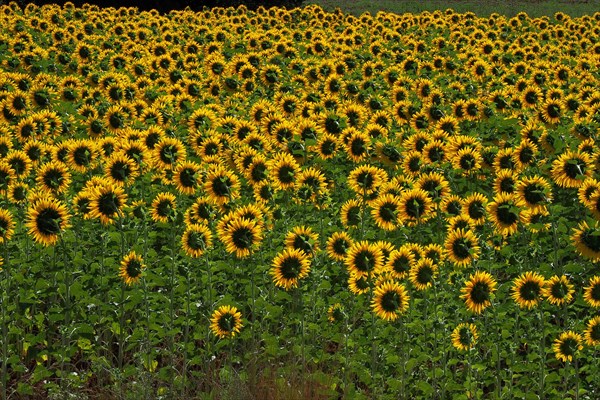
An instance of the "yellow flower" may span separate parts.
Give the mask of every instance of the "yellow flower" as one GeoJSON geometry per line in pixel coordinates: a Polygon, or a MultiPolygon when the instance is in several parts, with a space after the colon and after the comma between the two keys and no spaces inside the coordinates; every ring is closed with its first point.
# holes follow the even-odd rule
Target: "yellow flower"
{"type": "Polygon", "coordinates": [[[214,335],[220,338],[231,338],[238,334],[243,325],[242,320],[241,312],[238,311],[237,308],[229,305],[219,306],[221,307],[214,311],[211,317],[211,323],[210,328],[214,335]]]}

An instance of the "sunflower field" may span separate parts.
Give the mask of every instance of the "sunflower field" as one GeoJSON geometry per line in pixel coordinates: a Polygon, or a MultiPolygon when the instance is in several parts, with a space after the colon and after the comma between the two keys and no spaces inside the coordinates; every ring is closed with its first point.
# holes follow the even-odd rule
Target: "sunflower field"
{"type": "Polygon", "coordinates": [[[600,296],[600,13],[573,18],[562,12],[539,18],[436,11],[413,14],[327,12],[315,5],[292,9],[216,8],[200,12],[174,11],[166,15],[129,8],[18,5],[14,2],[0,6],[0,367],[0,399],[42,398],[117,399],[600,399],[600,296]]]}

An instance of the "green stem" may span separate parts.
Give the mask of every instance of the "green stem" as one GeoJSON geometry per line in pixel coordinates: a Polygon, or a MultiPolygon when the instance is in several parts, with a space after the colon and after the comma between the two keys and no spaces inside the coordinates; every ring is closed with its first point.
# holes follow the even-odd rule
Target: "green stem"
{"type": "Polygon", "coordinates": [[[7,390],[8,378],[8,330],[6,312],[7,305],[6,302],[9,297],[10,285],[9,285],[8,256],[8,246],[6,241],[4,241],[4,264],[2,268],[2,286],[1,290],[2,302],[2,376],[1,380],[2,392],[2,400],[7,400],[8,398],[7,390]]]}
{"type": "Polygon", "coordinates": [[[184,335],[183,346],[182,385],[182,398],[185,397],[186,378],[187,372],[187,353],[189,336],[191,307],[190,306],[191,301],[190,288],[190,271],[187,271],[186,276],[186,317],[184,335]]]}
{"type": "Polygon", "coordinates": [[[539,330],[541,333],[541,339],[539,345],[540,360],[539,377],[539,396],[541,400],[545,398],[544,390],[545,372],[545,356],[546,358],[545,349],[545,328],[543,311],[541,308],[539,314],[539,330]]]}
{"type": "Polygon", "coordinates": [[[124,305],[125,297],[125,288],[126,284],[121,282],[121,294],[119,304],[119,332],[118,355],[118,367],[120,372],[123,372],[124,347],[125,315],[124,305]]]}
{"type": "Polygon", "coordinates": [[[580,383],[579,370],[578,360],[577,357],[574,357],[575,380],[575,400],[579,400],[579,387],[580,383]]]}

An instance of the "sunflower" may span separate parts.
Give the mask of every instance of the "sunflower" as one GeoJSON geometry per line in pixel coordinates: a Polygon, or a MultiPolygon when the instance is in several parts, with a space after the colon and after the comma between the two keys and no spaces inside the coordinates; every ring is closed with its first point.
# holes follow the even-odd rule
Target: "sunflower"
{"type": "Polygon", "coordinates": [[[77,172],[84,173],[89,169],[93,169],[93,165],[98,153],[96,145],[91,140],[78,140],[74,141],[70,141],[68,149],[68,165],[77,172]]]}
{"type": "Polygon", "coordinates": [[[342,206],[340,210],[340,216],[342,224],[345,228],[356,227],[360,226],[362,219],[362,212],[363,206],[361,201],[357,199],[348,199],[342,206]]]}
{"type": "Polygon", "coordinates": [[[464,199],[463,204],[463,213],[469,216],[474,222],[477,227],[484,224],[486,220],[486,212],[487,198],[481,193],[473,193],[464,199]]]}
{"type": "Polygon", "coordinates": [[[112,223],[115,217],[122,216],[122,209],[126,204],[127,196],[122,188],[105,181],[100,186],[93,188],[93,193],[90,216],[93,218],[99,218],[103,225],[107,225],[112,223]]]}
{"type": "Polygon", "coordinates": [[[14,232],[15,223],[13,219],[12,215],[8,210],[4,209],[0,209],[0,243],[4,243],[8,241],[12,236],[14,232]]]}
{"type": "Polygon", "coordinates": [[[451,194],[446,196],[441,200],[440,204],[440,208],[442,211],[450,216],[456,216],[461,215],[462,209],[463,199],[455,194],[451,194]]]}
{"type": "Polygon", "coordinates": [[[569,281],[567,277],[563,275],[559,277],[555,275],[546,281],[546,284],[542,292],[543,295],[551,304],[559,306],[572,301],[574,292],[575,292],[573,285],[569,281]]]}
{"type": "Polygon", "coordinates": [[[56,161],[51,161],[39,167],[37,174],[36,181],[41,188],[55,194],[64,193],[68,188],[71,182],[71,175],[65,165],[56,161]]]}
{"type": "Polygon", "coordinates": [[[559,186],[566,188],[579,188],[585,179],[591,176],[593,171],[593,164],[589,155],[589,154],[570,151],[566,151],[557,158],[552,164],[551,175],[555,183],[559,186]]]}
{"type": "Polygon", "coordinates": [[[348,158],[354,163],[358,163],[364,160],[369,156],[371,139],[369,135],[366,131],[360,131],[353,128],[348,128],[344,133],[346,139],[345,143],[346,153],[348,158]]]}
{"type": "Polygon", "coordinates": [[[534,209],[529,209],[523,210],[522,215],[522,222],[531,232],[535,233],[543,231],[547,231],[551,228],[551,223],[549,218],[550,214],[546,207],[541,207],[534,209]]]}
{"type": "Polygon", "coordinates": [[[423,154],[425,155],[425,159],[429,164],[442,163],[446,160],[447,155],[446,148],[446,144],[438,140],[431,140],[423,149],[423,154]]]}
{"type": "Polygon", "coordinates": [[[586,342],[589,346],[596,346],[600,345],[600,316],[596,316],[588,321],[586,325],[586,329],[584,333],[584,337],[586,342]]]}
{"type": "Polygon", "coordinates": [[[552,201],[552,193],[550,184],[543,178],[537,175],[532,177],[526,177],[520,180],[517,184],[517,192],[519,196],[529,208],[535,208],[546,205],[552,201]]]}
{"type": "Polygon", "coordinates": [[[319,137],[317,142],[313,149],[319,157],[323,160],[327,160],[333,158],[336,154],[339,147],[339,141],[336,136],[327,133],[320,136],[319,137]]]}
{"type": "Polygon", "coordinates": [[[424,190],[428,195],[430,199],[434,202],[438,202],[445,197],[450,194],[449,184],[445,177],[441,174],[436,172],[421,174],[416,183],[416,188],[424,190]]]}
{"type": "Polygon", "coordinates": [[[590,227],[586,221],[582,221],[574,231],[571,239],[575,246],[578,253],[587,258],[591,259],[592,261],[596,261],[600,260],[600,227],[597,221],[590,227]]]}
{"type": "Polygon", "coordinates": [[[263,204],[268,204],[272,202],[275,198],[277,190],[269,181],[265,180],[265,181],[260,182],[253,185],[253,196],[256,202],[263,204]]]}
{"type": "Polygon", "coordinates": [[[410,150],[404,156],[402,163],[402,169],[404,173],[412,177],[416,177],[424,166],[427,165],[426,161],[420,151],[410,150]]]}
{"type": "Polygon", "coordinates": [[[556,358],[564,362],[571,362],[576,355],[578,351],[583,350],[583,344],[582,346],[583,339],[581,335],[572,331],[567,331],[560,334],[558,338],[554,341],[553,348],[556,358]]]}
{"type": "Polygon", "coordinates": [[[363,274],[358,274],[351,272],[348,281],[348,285],[349,289],[353,294],[357,295],[361,295],[366,293],[370,291],[370,285],[368,281],[367,276],[363,274]]]}
{"type": "Polygon", "coordinates": [[[25,179],[29,174],[32,168],[32,163],[30,159],[27,154],[23,151],[19,150],[10,150],[4,160],[12,169],[14,173],[16,179],[21,180],[25,179]]]}
{"type": "Polygon", "coordinates": [[[589,286],[585,287],[583,297],[587,304],[592,307],[596,308],[600,308],[600,276],[593,276],[589,281],[589,286]]]}
{"type": "Polygon", "coordinates": [[[392,231],[398,228],[399,220],[399,214],[400,202],[398,197],[390,194],[385,194],[377,197],[371,204],[371,214],[375,222],[378,227],[387,231],[392,231]]]}
{"type": "Polygon", "coordinates": [[[397,249],[392,251],[389,256],[386,264],[384,270],[389,272],[393,278],[400,280],[408,276],[412,268],[416,263],[415,256],[408,246],[404,245],[397,249]]]}
{"type": "Polygon", "coordinates": [[[478,338],[478,333],[475,325],[471,323],[461,323],[452,331],[451,337],[452,345],[457,349],[461,351],[467,351],[473,348],[478,338]]]}
{"type": "Polygon", "coordinates": [[[30,188],[28,184],[24,182],[14,182],[9,185],[7,191],[8,199],[12,204],[20,205],[24,204],[27,200],[27,198],[30,188]]]}
{"type": "Polygon", "coordinates": [[[523,139],[519,145],[512,153],[511,157],[516,169],[520,171],[533,164],[537,160],[538,146],[534,142],[529,139],[523,139]]]}
{"type": "Polygon", "coordinates": [[[104,174],[106,177],[112,184],[120,186],[131,184],[139,174],[139,170],[137,164],[128,156],[123,152],[117,152],[110,155],[104,167],[104,174]]]}
{"type": "Polygon", "coordinates": [[[400,205],[399,212],[401,222],[409,226],[413,226],[429,219],[431,213],[433,209],[433,204],[427,192],[421,189],[412,189],[404,191],[401,195],[399,201],[400,205]]]}
{"type": "Polygon", "coordinates": [[[404,285],[389,280],[375,287],[371,304],[371,308],[377,316],[387,321],[394,321],[407,311],[410,298],[404,285]]]}
{"type": "Polygon", "coordinates": [[[467,308],[475,314],[481,314],[485,308],[491,305],[491,297],[495,289],[497,284],[492,275],[487,272],[478,271],[470,276],[465,286],[461,290],[462,294],[460,297],[464,299],[467,308]]]}
{"type": "Polygon", "coordinates": [[[493,188],[495,193],[499,193],[512,194],[516,192],[516,187],[518,180],[518,175],[515,171],[503,169],[496,173],[494,180],[494,184],[493,188]]]}
{"type": "Polygon", "coordinates": [[[184,145],[178,139],[169,137],[164,137],[157,143],[152,151],[152,159],[157,167],[160,169],[170,169],[186,159],[186,151],[184,145]]]}
{"type": "Polygon", "coordinates": [[[286,248],[291,250],[292,249],[298,250],[304,253],[308,256],[314,255],[316,251],[318,251],[319,246],[318,239],[318,234],[312,231],[311,227],[301,226],[297,226],[287,233],[284,240],[286,248]]]}
{"type": "Polygon", "coordinates": [[[228,203],[232,200],[240,196],[240,184],[239,179],[235,173],[226,169],[222,166],[215,166],[209,170],[204,186],[205,190],[213,201],[219,205],[223,205],[228,203]]]}
{"type": "Polygon", "coordinates": [[[541,106],[541,114],[544,122],[551,124],[557,124],[559,123],[564,112],[564,106],[562,101],[558,99],[553,99],[549,98],[541,106]]]}
{"type": "Polygon", "coordinates": [[[422,258],[411,267],[409,276],[409,280],[417,290],[421,291],[430,288],[433,284],[435,278],[438,274],[438,266],[431,259],[427,258],[422,258]]]}
{"type": "Polygon", "coordinates": [[[334,232],[327,241],[326,247],[327,249],[327,254],[333,259],[339,261],[343,261],[347,255],[348,249],[353,245],[354,241],[347,232],[334,232]]]}
{"type": "Polygon", "coordinates": [[[350,273],[358,276],[371,274],[375,271],[381,269],[383,262],[383,254],[380,248],[375,244],[364,241],[360,241],[352,244],[347,253],[345,260],[346,267],[350,273]]]}
{"type": "Polygon", "coordinates": [[[238,308],[229,305],[219,306],[221,307],[214,311],[211,317],[211,323],[210,328],[214,335],[221,339],[226,338],[231,338],[238,334],[243,326],[243,323],[241,313],[236,309],[238,308]]]}
{"type": "Polygon", "coordinates": [[[40,243],[46,246],[55,244],[58,241],[60,233],[69,226],[69,214],[65,205],[58,200],[54,199],[50,199],[46,197],[45,199],[41,199],[33,203],[29,208],[27,212],[27,220],[26,225],[30,234],[36,242],[40,243]]]}
{"type": "Polygon", "coordinates": [[[497,233],[503,236],[509,236],[516,233],[521,216],[521,207],[524,205],[516,195],[512,194],[501,193],[495,197],[493,202],[487,204],[487,211],[497,233]]]}
{"type": "Polygon", "coordinates": [[[220,224],[217,229],[217,233],[229,253],[235,253],[237,258],[243,258],[247,257],[259,246],[263,236],[262,230],[259,223],[243,218],[236,218],[225,224],[220,224]]]}
{"type": "Polygon", "coordinates": [[[465,147],[457,151],[457,152],[451,159],[453,167],[461,172],[462,175],[467,176],[476,171],[480,170],[483,161],[481,153],[477,149],[469,147],[465,147]]]}
{"type": "Polygon", "coordinates": [[[184,161],[176,165],[174,172],[174,179],[176,187],[179,192],[183,194],[189,195],[193,195],[196,191],[198,185],[200,170],[200,165],[194,162],[190,161],[184,161]]]}
{"type": "Polygon", "coordinates": [[[345,318],[345,314],[343,306],[339,303],[335,303],[329,307],[327,313],[328,317],[328,321],[332,323],[344,320],[345,318]]]}
{"type": "Polygon", "coordinates": [[[277,153],[272,159],[267,162],[268,172],[274,184],[278,189],[285,190],[294,188],[296,183],[298,173],[300,169],[299,164],[291,154],[287,153],[277,153]]]}
{"type": "Polygon", "coordinates": [[[387,173],[383,169],[369,165],[362,165],[355,168],[349,173],[347,182],[349,187],[359,196],[366,196],[375,193],[388,179],[387,173]]]}
{"type": "Polygon", "coordinates": [[[522,274],[513,281],[512,293],[512,297],[519,306],[521,308],[525,308],[530,309],[534,307],[538,304],[542,297],[543,288],[545,287],[545,280],[543,276],[536,272],[529,271],[522,274]]]}
{"type": "Polygon", "coordinates": [[[272,267],[270,273],[273,277],[274,282],[276,286],[281,287],[287,290],[298,287],[298,281],[306,277],[310,271],[310,260],[306,253],[298,249],[286,248],[273,259],[272,267]]]}
{"type": "Polygon", "coordinates": [[[129,286],[133,285],[139,281],[141,277],[142,272],[145,267],[143,259],[140,255],[136,254],[135,251],[132,251],[122,259],[121,264],[119,275],[123,280],[125,284],[129,286]]]}
{"type": "Polygon", "coordinates": [[[445,260],[444,248],[440,245],[435,243],[427,244],[423,249],[425,258],[429,258],[434,264],[438,265],[445,260]]]}

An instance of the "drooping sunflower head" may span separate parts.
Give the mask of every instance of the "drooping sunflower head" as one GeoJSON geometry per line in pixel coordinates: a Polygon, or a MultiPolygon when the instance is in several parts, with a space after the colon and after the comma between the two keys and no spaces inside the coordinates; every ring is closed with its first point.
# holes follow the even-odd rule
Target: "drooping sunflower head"
{"type": "Polygon", "coordinates": [[[211,323],[210,328],[214,335],[221,339],[226,338],[231,338],[238,334],[243,326],[241,312],[238,311],[236,307],[225,305],[220,307],[214,311],[211,317],[211,323]]]}
{"type": "Polygon", "coordinates": [[[497,284],[492,275],[484,271],[479,271],[470,276],[465,285],[461,290],[462,294],[461,296],[465,301],[467,309],[476,314],[481,314],[485,308],[491,305],[491,297],[495,290],[497,284]]]}
{"type": "Polygon", "coordinates": [[[452,345],[457,349],[461,351],[467,351],[473,348],[478,338],[478,333],[475,325],[470,323],[461,323],[454,329],[451,335],[452,345]]]}
{"type": "Polygon", "coordinates": [[[138,282],[141,278],[142,272],[145,267],[143,260],[143,258],[134,251],[132,251],[122,258],[119,275],[123,280],[126,285],[130,286],[138,282]]]}
{"type": "Polygon", "coordinates": [[[536,272],[527,271],[514,280],[512,290],[512,297],[519,307],[530,309],[536,306],[542,300],[542,292],[545,285],[545,278],[536,272]]]}
{"type": "Polygon", "coordinates": [[[583,349],[583,344],[582,346],[583,339],[580,334],[576,333],[572,331],[567,331],[560,334],[558,338],[554,341],[553,348],[556,358],[564,362],[570,361],[571,363],[577,354],[577,352],[583,349]]]}

